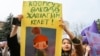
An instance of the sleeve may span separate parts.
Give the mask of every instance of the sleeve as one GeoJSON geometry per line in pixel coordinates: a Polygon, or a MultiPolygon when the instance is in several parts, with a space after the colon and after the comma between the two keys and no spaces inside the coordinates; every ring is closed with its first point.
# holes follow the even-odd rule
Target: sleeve
{"type": "Polygon", "coordinates": [[[72,39],[72,41],[74,44],[74,45],[76,52],[77,56],[83,56],[84,54],[83,48],[80,40],[75,37],[76,38],[72,39]]]}

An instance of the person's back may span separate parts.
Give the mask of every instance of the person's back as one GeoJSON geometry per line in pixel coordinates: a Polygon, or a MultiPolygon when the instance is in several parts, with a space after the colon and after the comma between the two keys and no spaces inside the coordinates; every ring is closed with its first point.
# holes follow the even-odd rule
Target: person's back
{"type": "Polygon", "coordinates": [[[20,46],[17,39],[17,35],[16,35],[12,37],[7,37],[9,49],[10,49],[10,56],[20,56],[20,46]]]}

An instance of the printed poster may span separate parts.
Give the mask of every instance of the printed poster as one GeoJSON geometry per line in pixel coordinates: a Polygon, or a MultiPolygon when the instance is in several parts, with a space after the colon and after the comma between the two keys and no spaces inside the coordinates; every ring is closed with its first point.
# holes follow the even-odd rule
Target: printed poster
{"type": "Polygon", "coordinates": [[[61,44],[62,36],[61,38],[62,34],[62,28],[59,27],[59,26],[61,22],[59,20],[61,19],[62,15],[62,5],[59,3],[50,2],[46,1],[23,1],[23,14],[24,18],[22,19],[21,30],[21,56],[61,56],[61,44]]]}

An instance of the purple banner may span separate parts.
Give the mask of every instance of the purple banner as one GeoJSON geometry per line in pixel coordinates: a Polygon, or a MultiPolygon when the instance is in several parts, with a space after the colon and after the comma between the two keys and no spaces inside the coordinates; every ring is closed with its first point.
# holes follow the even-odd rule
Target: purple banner
{"type": "Polygon", "coordinates": [[[91,47],[90,56],[100,56],[100,34],[95,33],[87,31],[86,30],[86,34],[90,47],[91,47]]]}

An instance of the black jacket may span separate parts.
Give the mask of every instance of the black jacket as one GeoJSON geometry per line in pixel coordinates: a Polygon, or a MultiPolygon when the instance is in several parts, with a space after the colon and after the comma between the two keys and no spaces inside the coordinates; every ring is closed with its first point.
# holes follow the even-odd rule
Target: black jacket
{"type": "Polygon", "coordinates": [[[11,37],[9,36],[11,35],[8,35],[7,40],[8,41],[8,45],[10,52],[10,56],[20,56],[20,45],[17,38],[17,33],[15,36],[11,37]]]}

